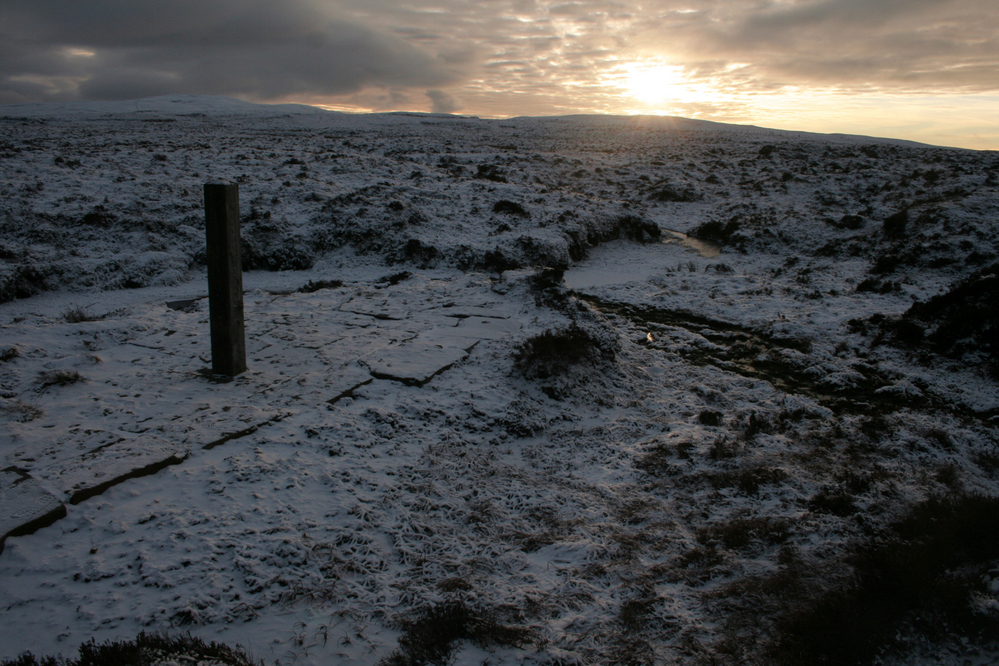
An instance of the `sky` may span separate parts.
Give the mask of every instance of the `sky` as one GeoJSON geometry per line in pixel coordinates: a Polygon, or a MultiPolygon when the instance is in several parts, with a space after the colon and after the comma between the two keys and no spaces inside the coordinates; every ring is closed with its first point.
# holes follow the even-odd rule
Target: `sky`
{"type": "Polygon", "coordinates": [[[300,102],[345,111],[420,111],[496,117],[585,113],[671,115],[787,129],[892,137],[965,148],[999,150],[999,0],[281,0],[0,0],[0,104],[54,101],[128,99],[171,94],[225,95],[256,102],[300,102]]]}

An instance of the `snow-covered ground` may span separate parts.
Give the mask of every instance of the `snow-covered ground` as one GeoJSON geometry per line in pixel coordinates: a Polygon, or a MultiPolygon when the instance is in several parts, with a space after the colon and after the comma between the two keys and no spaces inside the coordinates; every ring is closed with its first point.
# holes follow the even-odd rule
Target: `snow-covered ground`
{"type": "Polygon", "coordinates": [[[459,645],[455,663],[678,663],[714,658],[735,663],[760,654],[771,639],[765,582],[797,570],[831,586],[850,569],[843,556],[928,496],[957,492],[999,493],[999,389],[975,358],[924,357],[873,340],[855,321],[900,314],[996,261],[999,244],[999,155],[858,137],[809,135],[667,118],[524,118],[501,120],[406,114],[354,116],[292,106],[270,109],[214,98],[167,98],[98,106],[0,107],[0,469],[7,469],[0,503],[31,513],[66,515],[29,535],[7,537],[0,558],[0,655],[73,653],[80,643],[170,629],[243,646],[270,664],[374,664],[397,650],[403,618],[450,599],[534,634],[518,648],[459,645]],[[201,186],[216,179],[239,182],[244,240],[248,372],[228,384],[211,381],[201,186]],[[512,358],[525,339],[575,323],[614,352],[549,377],[524,376],[512,358]],[[666,230],[715,239],[722,252],[697,252],[666,230]],[[564,288],[537,277],[545,266],[564,270],[564,288]]]}

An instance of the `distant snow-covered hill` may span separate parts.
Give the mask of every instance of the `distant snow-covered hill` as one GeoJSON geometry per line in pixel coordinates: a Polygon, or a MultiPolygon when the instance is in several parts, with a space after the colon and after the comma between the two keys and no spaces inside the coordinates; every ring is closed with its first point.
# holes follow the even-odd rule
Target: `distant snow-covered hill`
{"type": "Polygon", "coordinates": [[[131,100],[107,101],[80,101],[56,103],[43,103],[0,105],[0,117],[65,118],[75,118],[109,116],[246,116],[268,116],[298,114],[326,114],[335,113],[316,107],[300,104],[260,104],[223,96],[191,95],[169,95],[131,100]]]}
{"type": "MultiPolygon", "coordinates": [[[[140,99],[108,101],[85,101],[0,105],[0,118],[92,118],[106,116],[119,116],[141,118],[180,116],[228,116],[267,117],[291,115],[336,115],[340,113],[309,105],[288,103],[280,104],[255,103],[224,96],[198,95],[167,95],[140,99]]],[[[825,140],[840,143],[871,143],[916,146],[926,145],[906,140],[843,134],[826,134],[778,129],[670,116],[568,115],[542,118],[522,117],[511,119],[520,123],[534,120],[562,122],[595,127],[611,127],[627,122],[682,131],[695,131],[721,133],[739,133],[748,135],[825,140]]],[[[428,119],[444,119],[460,117],[443,114],[411,112],[393,112],[371,116],[405,116],[428,119]]]]}

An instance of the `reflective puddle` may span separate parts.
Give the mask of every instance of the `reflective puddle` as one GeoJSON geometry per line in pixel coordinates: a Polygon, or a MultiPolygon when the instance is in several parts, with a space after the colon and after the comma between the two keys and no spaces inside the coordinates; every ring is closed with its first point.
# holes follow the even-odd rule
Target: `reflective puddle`
{"type": "Polygon", "coordinates": [[[705,258],[713,258],[718,256],[721,251],[721,245],[715,243],[694,238],[680,232],[664,229],[665,233],[674,237],[668,238],[662,242],[669,243],[678,242],[683,245],[696,250],[705,258]]]}

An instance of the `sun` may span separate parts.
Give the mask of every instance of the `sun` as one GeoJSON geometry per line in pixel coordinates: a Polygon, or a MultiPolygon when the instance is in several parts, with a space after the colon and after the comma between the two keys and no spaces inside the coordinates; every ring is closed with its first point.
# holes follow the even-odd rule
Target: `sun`
{"type": "Polygon", "coordinates": [[[668,65],[650,65],[642,63],[624,65],[620,85],[630,97],[651,107],[657,107],[662,106],[683,96],[683,89],[685,81],[683,75],[683,67],[668,65]]]}
{"type": "Polygon", "coordinates": [[[673,63],[663,58],[656,57],[638,60],[616,62],[606,69],[601,78],[606,90],[616,99],[616,106],[626,114],[685,115],[697,114],[704,105],[724,104],[729,97],[718,88],[716,79],[695,76],[687,67],[673,63]]]}

